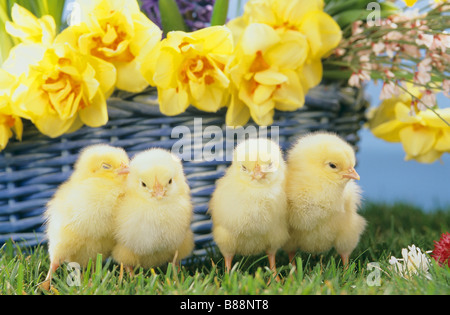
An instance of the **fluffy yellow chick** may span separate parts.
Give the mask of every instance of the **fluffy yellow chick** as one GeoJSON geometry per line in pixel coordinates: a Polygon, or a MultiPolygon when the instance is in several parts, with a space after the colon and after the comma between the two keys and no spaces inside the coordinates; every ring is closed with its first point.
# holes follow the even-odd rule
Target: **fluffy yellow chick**
{"type": "Polygon", "coordinates": [[[353,181],[361,179],[354,168],[355,164],[355,153],[352,147],[340,137],[329,133],[319,132],[307,135],[299,139],[288,154],[287,169],[287,182],[286,189],[288,200],[288,214],[290,238],[283,248],[288,252],[291,261],[297,249],[310,253],[318,253],[326,251],[334,247],[340,255],[344,264],[347,265],[351,253],[355,248],[367,222],[357,212],[361,199],[359,186],[353,181]]]}
{"type": "Polygon", "coordinates": [[[261,138],[247,140],[239,144],[234,151],[233,161],[224,176],[216,182],[216,187],[210,202],[210,211],[213,223],[213,236],[215,241],[224,257],[227,272],[231,269],[232,260],[235,254],[246,255],[254,255],[265,251],[268,256],[270,267],[276,274],[275,253],[288,240],[287,211],[287,203],[285,191],[285,172],[286,166],[279,145],[267,139],[261,138]]]}
{"type": "Polygon", "coordinates": [[[124,191],[124,185],[128,168],[129,158],[123,149],[102,144],[89,146],[83,150],[74,166],[74,171],[68,180],[59,187],[54,196],[49,202],[45,214],[47,227],[46,231],[49,243],[49,253],[51,264],[46,281],[50,279],[51,275],[59,266],[63,262],[78,262],[82,267],[86,265],[90,258],[95,259],[98,253],[102,254],[105,259],[110,254],[114,246],[113,223],[113,211],[124,191]]]}
{"type": "Polygon", "coordinates": [[[135,266],[140,266],[147,268],[158,266],[170,261],[178,262],[190,254],[194,246],[193,234],[190,228],[192,213],[192,206],[190,196],[190,190],[185,177],[180,159],[164,149],[150,149],[136,155],[130,162],[130,172],[127,179],[125,196],[118,205],[115,218],[115,236],[117,243],[112,254],[114,260],[130,269],[135,266]]]}

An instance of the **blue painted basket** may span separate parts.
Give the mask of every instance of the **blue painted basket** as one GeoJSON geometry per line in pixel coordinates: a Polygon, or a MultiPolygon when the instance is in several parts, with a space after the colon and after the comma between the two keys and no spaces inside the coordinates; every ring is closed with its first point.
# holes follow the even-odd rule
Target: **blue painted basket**
{"type": "MultiPolygon", "coordinates": [[[[156,89],[150,88],[144,92],[132,95],[118,91],[108,100],[109,123],[101,128],[84,127],[75,132],[53,139],[42,135],[33,125],[25,123],[22,142],[12,140],[0,154],[0,245],[10,238],[21,246],[32,246],[46,242],[43,223],[43,214],[46,204],[53,195],[58,186],[70,176],[73,165],[83,147],[97,143],[106,143],[124,148],[131,157],[136,153],[151,147],[170,148],[181,139],[171,135],[176,126],[186,126],[191,133],[193,142],[201,140],[201,132],[210,126],[219,126],[223,133],[223,139],[226,139],[225,109],[215,113],[205,113],[190,107],[184,114],[172,117],[165,116],[159,110],[156,89]],[[202,118],[202,131],[194,130],[194,122],[196,118],[202,118]]],[[[308,132],[318,130],[335,131],[355,146],[359,140],[357,133],[365,119],[365,111],[368,106],[363,90],[348,87],[333,83],[319,86],[308,93],[304,107],[294,112],[284,112],[276,111],[272,127],[278,127],[280,145],[285,150],[299,136],[308,132]]],[[[185,170],[192,193],[192,198],[194,205],[194,215],[191,227],[195,235],[195,255],[204,255],[213,242],[211,230],[212,223],[207,213],[210,197],[215,187],[215,181],[222,176],[229,163],[224,157],[223,161],[183,161],[185,170]]],[[[224,149],[214,153],[224,156],[229,148],[233,149],[237,140],[233,139],[217,145],[224,149]]],[[[201,147],[207,144],[211,145],[211,138],[198,142],[201,147]]]]}

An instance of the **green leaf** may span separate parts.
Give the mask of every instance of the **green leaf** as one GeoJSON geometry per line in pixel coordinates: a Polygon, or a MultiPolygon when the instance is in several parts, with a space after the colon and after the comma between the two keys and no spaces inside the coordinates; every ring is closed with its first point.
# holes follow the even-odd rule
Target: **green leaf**
{"type": "Polygon", "coordinates": [[[229,2],[228,0],[216,0],[213,10],[212,15],[211,22],[211,26],[218,25],[224,25],[226,22],[228,12],[229,2]]]}
{"type": "Polygon", "coordinates": [[[166,34],[171,31],[188,31],[188,29],[176,3],[175,0],[159,0],[159,7],[161,18],[161,22],[164,34],[166,34]]]}
{"type": "Polygon", "coordinates": [[[350,10],[342,12],[338,14],[333,17],[334,19],[339,25],[342,28],[358,20],[362,20],[364,21],[367,17],[367,15],[372,11],[368,11],[364,9],[357,9],[353,10],[350,10]]]}

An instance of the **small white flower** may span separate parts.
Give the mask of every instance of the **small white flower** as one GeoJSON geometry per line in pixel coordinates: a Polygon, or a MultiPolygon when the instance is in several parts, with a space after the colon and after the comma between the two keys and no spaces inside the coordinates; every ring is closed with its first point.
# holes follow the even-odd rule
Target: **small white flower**
{"type": "MultiPolygon", "coordinates": [[[[408,246],[408,249],[404,248],[402,250],[402,258],[398,258],[391,256],[389,263],[393,266],[393,270],[399,274],[406,279],[410,278],[413,275],[423,274],[427,279],[431,280],[431,276],[429,272],[428,273],[429,268],[430,260],[424,252],[422,253],[421,249],[417,247],[413,244],[414,245],[408,246]]],[[[431,251],[427,251],[426,253],[432,252],[431,251]]]]}

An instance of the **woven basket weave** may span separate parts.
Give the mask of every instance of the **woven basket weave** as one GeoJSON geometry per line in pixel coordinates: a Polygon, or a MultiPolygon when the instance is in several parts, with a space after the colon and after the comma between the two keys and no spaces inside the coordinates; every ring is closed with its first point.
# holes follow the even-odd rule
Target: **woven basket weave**
{"type": "MultiPolygon", "coordinates": [[[[84,127],[73,133],[52,139],[43,135],[31,124],[25,124],[22,142],[11,140],[7,147],[0,154],[0,246],[8,239],[12,239],[20,245],[31,246],[46,242],[43,224],[44,220],[42,215],[46,204],[54,193],[57,187],[69,177],[80,150],[85,146],[97,143],[106,143],[124,148],[131,158],[134,154],[151,147],[159,147],[170,149],[179,139],[170,137],[175,126],[187,126],[192,132],[193,138],[202,136],[194,133],[194,118],[202,118],[203,129],[209,126],[218,126],[222,128],[224,140],[226,131],[225,122],[225,109],[215,113],[204,113],[191,108],[181,115],[170,117],[161,114],[158,107],[156,91],[149,88],[144,94],[130,95],[118,92],[108,100],[109,123],[101,128],[84,127]]],[[[362,90],[344,87],[335,83],[328,85],[321,85],[309,92],[304,107],[294,112],[282,112],[276,111],[273,126],[279,126],[279,138],[281,147],[285,150],[301,135],[311,131],[324,130],[336,132],[356,147],[359,139],[357,133],[364,119],[364,113],[368,105],[362,90]]],[[[215,186],[215,181],[222,176],[229,162],[223,161],[183,161],[185,171],[191,189],[194,206],[194,216],[191,226],[194,233],[196,246],[194,251],[195,255],[204,255],[206,249],[212,243],[211,220],[207,213],[209,200],[215,186]]],[[[224,144],[224,148],[234,147],[235,141],[224,144]]],[[[212,140],[206,139],[204,143],[212,140]]]]}

